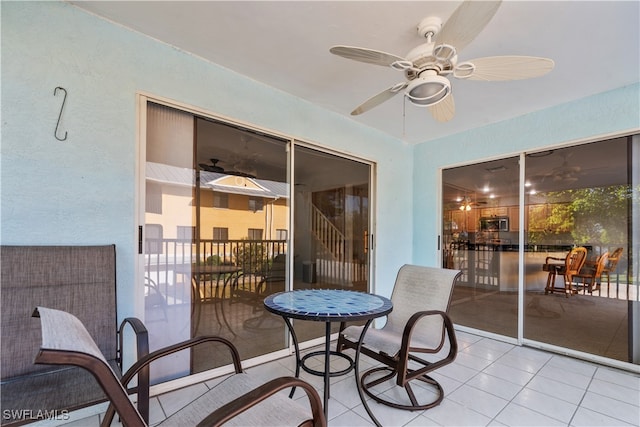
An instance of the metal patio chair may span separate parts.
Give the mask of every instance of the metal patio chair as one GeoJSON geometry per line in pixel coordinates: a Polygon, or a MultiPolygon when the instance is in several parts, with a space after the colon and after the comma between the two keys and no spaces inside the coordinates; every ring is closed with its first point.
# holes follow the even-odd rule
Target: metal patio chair
{"type": "Polygon", "coordinates": [[[205,342],[216,342],[229,348],[236,373],[228,377],[186,406],[157,425],[182,426],[216,426],[224,424],[228,426],[280,425],[325,427],[326,423],[320,397],[313,387],[304,381],[293,377],[282,377],[263,383],[256,380],[242,370],[239,354],[231,342],[223,338],[211,336],[199,337],[155,351],[140,359],[119,380],[109,365],[82,323],[74,316],[66,312],[38,306],[34,313],[34,317],[40,317],[42,328],[42,346],[35,359],[35,364],[72,365],[81,367],[92,374],[105,392],[111,404],[103,418],[102,426],[110,426],[115,410],[124,426],[142,427],[147,425],[129,398],[126,389],[128,383],[142,369],[157,359],[205,342]],[[307,395],[310,404],[306,407],[278,392],[292,387],[300,387],[307,395]]]}
{"type": "MultiPolygon", "coordinates": [[[[375,401],[391,407],[413,411],[427,409],[440,404],[444,397],[444,390],[438,382],[427,374],[454,361],[457,354],[457,342],[452,322],[448,313],[454,283],[462,273],[457,270],[409,265],[404,265],[398,272],[391,298],[393,310],[387,317],[387,321],[382,329],[367,329],[361,349],[361,353],[383,363],[383,367],[375,367],[363,373],[360,383],[365,393],[375,401]],[[395,385],[406,391],[410,403],[400,403],[386,399],[383,394],[372,391],[373,387],[394,378],[395,385]],[[419,402],[412,388],[418,381],[428,384],[436,396],[434,400],[419,402]]],[[[338,342],[338,351],[348,348],[356,349],[363,326],[350,326],[340,331],[338,342]]]]}

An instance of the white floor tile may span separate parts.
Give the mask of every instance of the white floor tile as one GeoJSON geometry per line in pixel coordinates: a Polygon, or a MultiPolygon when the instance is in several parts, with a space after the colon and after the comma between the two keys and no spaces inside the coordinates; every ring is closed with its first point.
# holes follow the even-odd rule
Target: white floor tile
{"type": "Polygon", "coordinates": [[[574,417],[570,425],[573,427],[619,427],[624,424],[618,419],[584,408],[579,408],[574,417]]]}
{"type": "Polygon", "coordinates": [[[362,417],[356,413],[352,411],[348,411],[330,420],[329,425],[332,427],[365,427],[374,426],[375,424],[368,419],[362,417]]]}
{"type": "Polygon", "coordinates": [[[640,423],[640,407],[636,405],[632,405],[618,400],[593,393],[587,392],[581,406],[594,411],[625,422],[631,425],[638,426],[640,423]]]}
{"type": "MultiPolygon", "coordinates": [[[[420,412],[414,412],[396,409],[391,407],[380,404],[374,401],[368,401],[369,408],[382,426],[387,427],[404,426],[419,415],[420,415],[420,412]]],[[[352,410],[366,420],[370,420],[370,418],[362,404],[352,410]]]]}
{"type": "Polygon", "coordinates": [[[537,360],[522,357],[512,352],[509,352],[501,357],[498,361],[501,364],[508,366],[531,373],[535,374],[545,365],[546,361],[541,359],[537,360]]]}
{"type": "Polygon", "coordinates": [[[635,374],[612,369],[604,367],[599,367],[594,377],[596,379],[597,379],[609,382],[635,390],[640,391],[640,374],[635,374]]]}
{"type": "Polygon", "coordinates": [[[479,373],[467,383],[467,384],[507,400],[511,400],[522,390],[522,386],[513,383],[485,373],[479,373]]]}
{"type": "Polygon", "coordinates": [[[495,419],[495,421],[511,427],[537,427],[544,426],[548,427],[557,426],[566,426],[567,424],[555,419],[546,416],[540,413],[511,402],[495,419]]]}
{"type": "Polygon", "coordinates": [[[554,397],[548,394],[544,394],[528,388],[524,388],[513,400],[513,403],[528,408],[565,423],[569,423],[577,408],[577,405],[568,402],[554,397]]]}
{"type": "Polygon", "coordinates": [[[437,370],[438,375],[446,376],[462,383],[466,382],[475,376],[478,372],[477,370],[464,366],[455,362],[445,366],[437,370]]]}
{"type": "Polygon", "coordinates": [[[524,386],[533,378],[534,374],[502,364],[498,361],[486,368],[483,372],[490,375],[495,376],[502,379],[513,383],[519,385],[524,386]]]}
{"type": "Polygon", "coordinates": [[[443,426],[483,426],[488,424],[491,420],[491,418],[477,412],[458,403],[448,399],[445,399],[442,404],[425,412],[423,415],[443,426]]]}
{"type": "Polygon", "coordinates": [[[551,379],[586,390],[592,378],[591,376],[586,376],[564,368],[562,367],[554,366],[547,364],[537,374],[545,378],[551,379]]]}
{"type": "Polygon", "coordinates": [[[628,388],[624,386],[597,379],[594,379],[589,386],[588,391],[594,393],[611,398],[637,406],[640,406],[640,390],[636,389],[628,388]]]}
{"type": "Polygon", "coordinates": [[[597,365],[591,363],[576,359],[564,356],[556,355],[549,360],[548,365],[556,367],[561,369],[565,371],[571,372],[585,376],[590,377],[594,375],[597,369],[597,365]]]}
{"type": "Polygon", "coordinates": [[[576,405],[580,403],[586,392],[584,389],[578,388],[558,381],[543,377],[537,376],[532,379],[526,386],[528,388],[567,402],[576,405]]]}
{"type": "Polygon", "coordinates": [[[501,398],[477,388],[472,387],[468,385],[463,385],[455,391],[447,396],[447,398],[488,417],[493,418],[509,403],[508,400],[501,398]]]}
{"type": "Polygon", "coordinates": [[[486,358],[476,356],[472,354],[468,353],[460,352],[455,359],[455,363],[460,365],[474,369],[477,371],[481,371],[492,363],[492,361],[486,358]]]}

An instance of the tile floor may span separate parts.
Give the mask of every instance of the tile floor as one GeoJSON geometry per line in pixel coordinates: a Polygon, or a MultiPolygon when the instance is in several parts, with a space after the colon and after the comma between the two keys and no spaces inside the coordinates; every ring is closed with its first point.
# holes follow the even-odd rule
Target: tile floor
{"type": "MultiPolygon", "coordinates": [[[[394,409],[369,401],[370,408],[383,426],[640,426],[640,375],[534,349],[514,345],[465,333],[458,332],[459,354],[455,362],[440,369],[432,375],[445,387],[446,396],[441,405],[426,411],[411,412],[394,409]]],[[[373,426],[358,396],[353,374],[332,378],[328,422],[329,427],[346,426],[373,426]]],[[[215,379],[154,397],[151,406],[151,423],[157,423],[220,381],[215,379]]],[[[278,376],[291,375],[295,366],[294,357],[289,357],[247,369],[252,373],[265,380],[278,376]]],[[[100,414],[85,418],[80,412],[72,414],[72,421],[64,426],[99,426],[100,414]]],[[[303,373],[302,377],[309,381],[322,393],[322,379],[303,373]]],[[[361,371],[365,370],[372,360],[363,358],[361,362],[361,371]]],[[[393,398],[394,394],[390,386],[380,391],[393,398]]],[[[300,393],[297,397],[302,403],[304,399],[300,393]]]]}

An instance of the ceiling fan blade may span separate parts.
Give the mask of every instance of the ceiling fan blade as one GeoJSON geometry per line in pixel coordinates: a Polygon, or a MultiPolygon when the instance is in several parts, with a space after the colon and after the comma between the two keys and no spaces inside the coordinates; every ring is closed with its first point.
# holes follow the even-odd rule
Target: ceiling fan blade
{"type": "Polygon", "coordinates": [[[428,109],[436,121],[440,122],[446,122],[452,119],[455,113],[455,105],[453,96],[451,93],[441,101],[433,106],[428,107],[428,109]]]}
{"type": "Polygon", "coordinates": [[[443,25],[434,38],[435,46],[446,44],[455,47],[458,53],[477,36],[494,16],[502,1],[477,1],[467,0],[460,5],[443,25]]]}
{"type": "Polygon", "coordinates": [[[407,86],[408,82],[402,82],[404,83],[399,83],[382,92],[375,95],[368,99],[351,112],[351,115],[358,115],[363,113],[375,107],[391,98],[398,93],[407,86]]]}
{"type": "Polygon", "coordinates": [[[474,59],[463,63],[458,64],[454,70],[454,77],[462,79],[492,81],[519,80],[537,77],[547,74],[554,68],[554,61],[548,58],[544,58],[525,56],[497,56],[495,57],[487,57],[474,59]]]}
{"type": "Polygon", "coordinates": [[[331,53],[345,58],[361,62],[384,66],[391,66],[394,62],[401,61],[407,61],[403,58],[395,55],[380,51],[364,48],[337,45],[330,48],[331,53]]]}

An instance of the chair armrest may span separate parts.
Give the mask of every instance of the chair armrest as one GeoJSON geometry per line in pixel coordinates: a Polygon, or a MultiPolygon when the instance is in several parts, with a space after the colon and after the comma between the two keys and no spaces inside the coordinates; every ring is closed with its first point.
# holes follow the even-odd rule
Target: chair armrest
{"type": "Polygon", "coordinates": [[[567,259],[565,258],[561,258],[549,256],[545,258],[545,264],[548,264],[549,262],[549,260],[560,261],[564,262],[567,259]]]}
{"type": "Polygon", "coordinates": [[[145,356],[149,353],[149,346],[148,331],[146,327],[140,319],[133,317],[129,317],[124,319],[120,325],[118,332],[118,339],[117,362],[121,370],[123,369],[123,350],[124,346],[123,341],[124,331],[126,326],[130,326],[134,333],[136,338],[136,344],[137,360],[145,356]]]}
{"type": "Polygon", "coordinates": [[[457,355],[458,349],[453,323],[447,313],[437,310],[430,310],[416,313],[409,319],[405,327],[402,340],[401,349],[399,356],[398,373],[403,372],[405,376],[409,368],[410,359],[421,360],[411,355],[412,352],[435,353],[439,351],[444,346],[445,340],[445,331],[448,338],[450,345],[449,351],[446,357],[436,361],[428,363],[425,367],[412,371],[411,376],[419,375],[437,369],[454,361],[457,355]],[[413,329],[418,322],[425,317],[434,315],[442,317],[444,324],[444,329],[442,332],[440,344],[435,349],[423,349],[410,347],[410,340],[413,329]]]}
{"type": "MultiPolygon", "coordinates": [[[[450,343],[449,355],[455,355],[457,352],[457,340],[455,336],[455,332],[453,327],[453,323],[447,313],[439,310],[429,310],[415,313],[408,320],[403,332],[402,342],[401,347],[407,354],[416,350],[409,345],[413,330],[419,321],[428,316],[441,316],[444,322],[444,329],[442,333],[440,344],[435,348],[428,350],[431,352],[438,352],[443,346],[445,342],[445,331],[447,335],[450,343]]],[[[402,353],[399,358],[404,359],[402,353]]],[[[419,348],[417,351],[421,351],[419,348]]],[[[427,352],[423,350],[422,352],[427,352]]]]}
{"type": "Polygon", "coordinates": [[[309,400],[314,421],[313,427],[322,427],[326,426],[326,420],[324,414],[320,397],[315,389],[308,383],[300,379],[293,377],[281,377],[272,380],[246,393],[233,401],[226,404],[214,411],[198,424],[198,427],[211,426],[220,426],[227,422],[237,415],[258,404],[283,389],[294,387],[301,387],[305,392],[309,400]]]}
{"type": "MultiPolygon", "coordinates": [[[[123,320],[119,328],[118,333],[117,363],[120,368],[121,372],[123,372],[124,329],[128,326],[133,330],[136,340],[136,349],[137,355],[136,360],[140,360],[149,354],[149,347],[148,330],[140,319],[133,317],[128,317],[123,320]]],[[[149,367],[148,366],[141,370],[138,376],[138,383],[136,389],[138,396],[137,408],[145,422],[148,423],[149,419],[149,399],[150,377],[149,367]]],[[[124,384],[125,389],[129,392],[129,388],[124,384]]]]}
{"type": "MultiPolygon", "coordinates": [[[[123,375],[121,381],[123,387],[127,388],[129,382],[140,372],[144,370],[148,371],[150,363],[158,359],[176,352],[187,349],[206,342],[217,342],[227,346],[230,351],[236,373],[241,373],[242,371],[240,356],[235,346],[229,340],[216,336],[200,336],[171,345],[154,351],[137,360],[123,375]]],[[[101,426],[110,426],[115,413],[115,409],[111,403],[105,413],[101,426]]],[[[149,398],[148,393],[148,384],[147,389],[146,404],[148,405],[149,398]]],[[[138,403],[142,400],[140,393],[138,396],[138,403]]]]}

